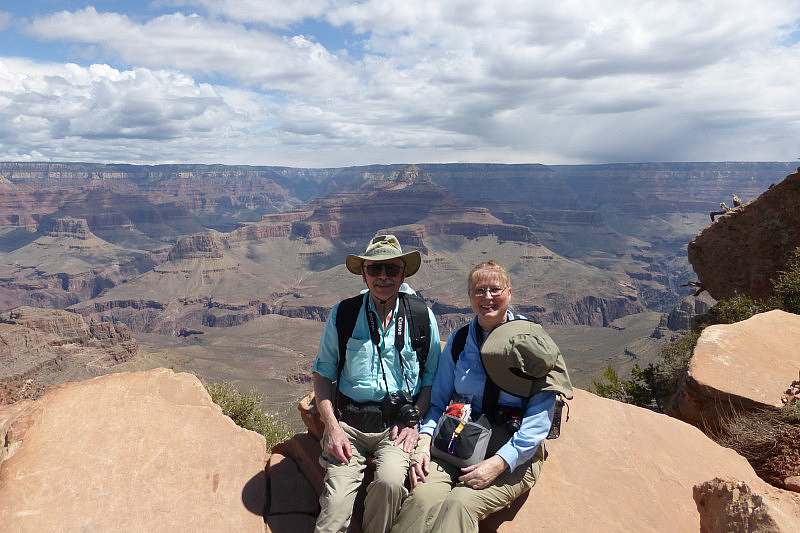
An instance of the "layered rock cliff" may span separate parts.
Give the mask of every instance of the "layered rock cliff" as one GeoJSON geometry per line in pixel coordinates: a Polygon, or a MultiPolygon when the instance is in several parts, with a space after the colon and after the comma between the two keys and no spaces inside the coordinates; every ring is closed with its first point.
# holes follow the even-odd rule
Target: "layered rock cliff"
{"type": "Polygon", "coordinates": [[[124,324],[87,322],[80,315],[66,311],[22,307],[0,314],[0,391],[0,404],[17,399],[36,397],[46,386],[66,380],[102,374],[115,365],[130,360],[138,350],[137,342],[131,337],[129,330],[124,324]]]}
{"type": "Polygon", "coordinates": [[[719,217],[689,244],[688,257],[703,287],[716,299],[728,298],[737,294],[746,294],[758,298],[768,297],[772,289],[771,281],[785,265],[792,251],[800,245],[800,171],[788,176],[781,182],[771,187],[756,199],[719,217]]]}

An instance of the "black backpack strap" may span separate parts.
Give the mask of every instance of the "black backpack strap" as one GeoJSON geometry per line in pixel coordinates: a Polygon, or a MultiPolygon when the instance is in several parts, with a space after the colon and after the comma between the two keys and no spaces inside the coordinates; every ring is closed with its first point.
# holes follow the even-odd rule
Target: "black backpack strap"
{"type": "Polygon", "coordinates": [[[464,350],[469,330],[469,324],[468,324],[458,329],[453,339],[453,343],[451,349],[451,353],[454,364],[457,362],[461,354],[464,350]]]}
{"type": "Polygon", "coordinates": [[[352,335],[356,324],[363,300],[363,295],[360,294],[342,301],[338,305],[335,325],[336,325],[338,340],[338,351],[336,387],[334,402],[334,408],[338,411],[339,390],[341,374],[346,361],[346,349],[347,343],[352,335]]]}
{"type": "Polygon", "coordinates": [[[428,308],[424,300],[420,296],[403,293],[399,293],[400,300],[405,309],[411,341],[411,345],[417,356],[421,375],[424,371],[429,353],[431,334],[431,327],[429,317],[428,308]]]}

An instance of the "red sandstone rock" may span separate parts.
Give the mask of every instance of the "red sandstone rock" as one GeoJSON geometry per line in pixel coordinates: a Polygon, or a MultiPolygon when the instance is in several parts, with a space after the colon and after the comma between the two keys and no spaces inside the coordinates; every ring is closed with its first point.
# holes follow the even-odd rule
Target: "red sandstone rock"
{"type": "Polygon", "coordinates": [[[291,458],[310,485],[317,496],[321,493],[323,484],[324,475],[324,471],[319,462],[321,451],[320,441],[310,434],[307,433],[303,434],[298,434],[286,441],[277,445],[273,449],[273,458],[277,454],[291,458]]]}
{"type": "Polygon", "coordinates": [[[701,519],[701,533],[772,533],[797,531],[800,526],[800,517],[785,514],[787,510],[776,506],[774,502],[764,498],[753,492],[747,484],[739,481],[716,479],[695,486],[693,492],[701,519]]]}
{"type": "Polygon", "coordinates": [[[778,310],[774,310],[731,325],[716,325],[705,328],[694,351],[686,380],[682,383],[673,400],[671,413],[678,417],[699,427],[716,426],[721,417],[729,415],[732,409],[776,409],[782,405],[781,398],[788,384],[800,368],[800,351],[796,342],[800,337],[800,316],[778,310]]]}
{"type": "Polygon", "coordinates": [[[299,402],[298,407],[302,420],[311,435],[312,435],[319,441],[322,439],[324,431],[324,425],[321,421],[316,406],[313,393],[307,395],[299,402]]]}
{"type": "Polygon", "coordinates": [[[163,369],[146,372],[114,374],[53,389],[39,400],[0,408],[0,442],[5,443],[6,455],[0,464],[0,522],[4,531],[26,532],[63,531],[215,531],[264,532],[263,513],[265,502],[264,466],[267,460],[263,436],[240,428],[222,414],[196,377],[163,369]]]}
{"type": "Polygon", "coordinates": [[[765,297],[770,294],[772,287],[770,282],[785,265],[790,253],[800,245],[800,208],[800,172],[788,176],[780,183],[770,188],[755,200],[722,216],[697,236],[688,246],[688,258],[705,289],[716,299],[727,298],[739,294],[748,294],[755,297],[765,297]]]}
{"type": "Polygon", "coordinates": [[[266,516],[290,514],[304,514],[315,516],[319,513],[318,495],[292,459],[277,452],[273,452],[270,457],[267,471],[269,490],[269,498],[266,510],[266,516]]]}
{"type": "Polygon", "coordinates": [[[781,528],[773,531],[794,532],[800,524],[782,519],[800,514],[800,496],[773,487],[759,479],[745,459],[732,451],[717,445],[696,428],[673,418],[644,409],[602,398],[581,390],[576,390],[575,399],[570,402],[569,419],[562,424],[562,438],[545,442],[550,455],[544,465],[540,479],[529,494],[518,499],[510,508],[489,517],[481,523],[481,532],[609,532],[631,531],[642,532],[701,531],[701,514],[692,496],[694,487],[716,477],[734,478],[747,485],[749,494],[765,503],[765,507],[781,528]]]}
{"type": "Polygon", "coordinates": [[[759,479],[745,459],[728,449],[720,447],[696,428],[673,418],[629,405],[601,398],[577,389],[574,400],[570,404],[570,419],[563,423],[561,438],[546,443],[550,454],[544,465],[539,481],[519,507],[490,516],[482,525],[482,531],[519,532],[553,531],[566,532],[679,532],[700,531],[701,518],[692,496],[693,486],[716,477],[739,479],[786,516],[800,515],[800,497],[794,493],[775,489],[759,479]]]}

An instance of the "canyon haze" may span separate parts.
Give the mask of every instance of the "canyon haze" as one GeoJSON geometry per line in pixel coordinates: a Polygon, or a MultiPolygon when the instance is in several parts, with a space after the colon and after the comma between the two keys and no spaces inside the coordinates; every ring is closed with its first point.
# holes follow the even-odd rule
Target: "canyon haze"
{"type": "MultiPolygon", "coordinates": [[[[291,406],[307,387],[308,373],[323,322],[332,304],[360,290],[363,282],[343,268],[344,255],[362,250],[367,239],[380,231],[396,234],[404,248],[420,250],[424,266],[409,282],[436,311],[443,337],[471,316],[464,289],[465,276],[473,263],[494,258],[510,269],[513,280],[516,309],[547,326],[564,351],[577,384],[584,386],[608,364],[622,369],[651,360],[670,335],[662,317],[691,292],[681,285],[696,279],[687,261],[686,244],[710,222],[708,213],[735,194],[748,203],[795,169],[791,163],[658,163],[566,166],[467,164],[392,165],[325,169],[207,165],[165,165],[151,166],[56,163],[0,162],[0,312],[25,306],[68,310],[81,316],[86,324],[124,324],[140,350],[124,362],[126,370],[164,365],[192,371],[208,381],[225,380],[263,391],[271,407],[291,406]]],[[[40,379],[31,369],[27,374],[1,375],[5,385],[40,379]]]]}

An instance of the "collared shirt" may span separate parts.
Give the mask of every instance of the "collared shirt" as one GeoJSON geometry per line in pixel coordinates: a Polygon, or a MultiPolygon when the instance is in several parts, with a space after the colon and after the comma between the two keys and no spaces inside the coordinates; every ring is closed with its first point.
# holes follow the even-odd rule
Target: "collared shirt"
{"type": "MultiPolygon", "coordinates": [[[[422,387],[432,386],[441,351],[438,327],[432,311],[428,310],[431,334],[428,358],[421,379],[418,359],[412,347],[407,320],[402,351],[399,357],[395,344],[395,323],[400,301],[397,299],[390,324],[385,329],[380,325],[380,331],[383,341],[383,352],[372,342],[364,306],[379,317],[374,302],[366,291],[358,316],[352,336],[347,343],[346,361],[341,376],[340,391],[353,400],[360,402],[381,401],[387,392],[394,392],[401,389],[416,396],[422,387]]],[[[311,370],[332,381],[336,381],[339,351],[336,324],[337,304],[332,308],[321,337],[319,350],[311,370]]],[[[405,282],[400,291],[415,294],[405,282]]]]}
{"type": "MultiPolygon", "coordinates": [[[[480,347],[477,334],[478,323],[476,317],[470,324],[464,351],[455,365],[452,358],[452,345],[456,331],[451,334],[444,349],[441,353],[432,391],[430,409],[422,419],[420,433],[433,434],[437,423],[455,393],[460,397],[471,399],[471,408],[475,418],[482,413],[483,392],[486,380],[486,375],[480,356],[480,347]]],[[[540,392],[527,400],[500,391],[498,405],[525,408],[520,428],[507,443],[503,445],[497,453],[509,465],[510,471],[533,457],[539,444],[546,438],[552,423],[556,394],[552,392],[540,392]]],[[[515,316],[509,309],[507,316],[508,320],[525,318],[519,315],[515,316]]]]}

